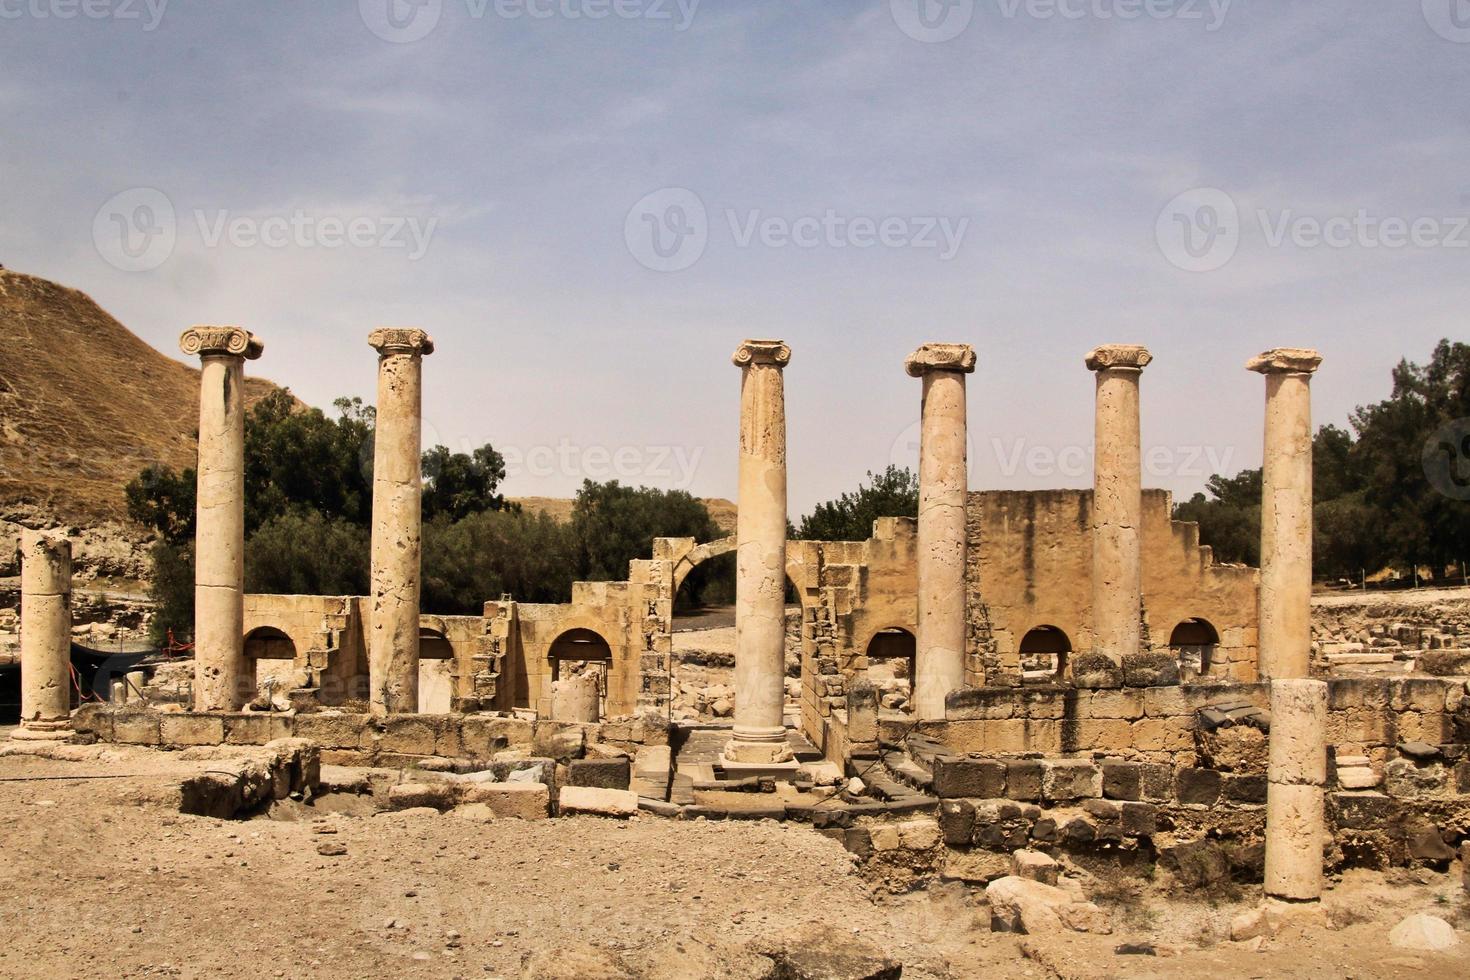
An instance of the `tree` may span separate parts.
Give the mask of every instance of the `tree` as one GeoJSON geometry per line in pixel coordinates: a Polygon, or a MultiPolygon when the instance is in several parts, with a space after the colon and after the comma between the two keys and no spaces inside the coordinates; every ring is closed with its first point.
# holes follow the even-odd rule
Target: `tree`
{"type": "Polygon", "coordinates": [[[505,498],[495,492],[506,474],[504,458],[487,443],[469,455],[461,453],[451,454],[447,447],[437,445],[422,455],[422,470],[426,481],[423,493],[423,519],[427,521],[443,514],[454,522],[483,511],[505,509],[505,498]]]}
{"type": "Polygon", "coordinates": [[[836,500],[819,504],[810,515],[805,516],[793,537],[806,540],[851,541],[866,540],[872,536],[874,521],[880,517],[917,517],[919,492],[917,476],[907,469],[891,465],[879,476],[868,471],[866,485],[860,483],[857,491],[843,494],[836,500]]]}
{"type": "Polygon", "coordinates": [[[248,538],[245,552],[246,590],[250,592],[304,595],[367,595],[369,588],[369,565],[370,545],[368,529],[340,518],[330,519],[312,509],[300,509],[270,519],[248,538]]]}
{"type": "Polygon", "coordinates": [[[485,602],[507,593],[522,602],[562,602],[569,601],[574,567],[571,528],[543,514],[525,514],[518,511],[482,511],[453,523],[442,514],[424,526],[422,604],[426,611],[444,615],[480,615],[485,602]]]}
{"type": "Polygon", "coordinates": [[[587,581],[614,581],[626,578],[630,560],[651,557],[651,542],[654,537],[691,537],[701,543],[716,539],[721,533],[703,502],[684,491],[666,491],[645,487],[622,486],[617,480],[599,484],[587,479],[577,494],[572,510],[571,527],[576,547],[576,566],[579,579],[587,581]]]}
{"type": "Polygon", "coordinates": [[[289,391],[281,388],[260,401],[247,414],[245,425],[245,501],[247,534],[292,509],[309,508],[330,519],[341,519],[367,527],[371,518],[373,451],[375,410],[358,399],[338,399],[334,404],[339,416],[333,421],[316,408],[302,408],[289,391]]]}
{"type": "Polygon", "coordinates": [[[186,546],[177,546],[161,538],[151,544],[150,551],[153,572],[149,593],[154,603],[154,614],[150,627],[150,639],[160,647],[167,642],[171,630],[180,641],[192,635],[194,614],[194,563],[191,549],[186,546]]]}
{"type": "Polygon", "coordinates": [[[187,469],[177,473],[167,466],[150,465],[124,487],[129,516],[135,521],[156,530],[162,540],[176,547],[185,545],[192,541],[195,532],[197,479],[194,469],[187,469]]]}

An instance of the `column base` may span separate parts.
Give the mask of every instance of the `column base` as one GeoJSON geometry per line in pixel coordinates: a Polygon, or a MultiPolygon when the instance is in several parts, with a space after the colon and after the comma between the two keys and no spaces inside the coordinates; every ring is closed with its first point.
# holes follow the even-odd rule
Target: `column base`
{"type": "Polygon", "coordinates": [[[47,741],[60,742],[69,740],[75,733],[69,722],[33,722],[28,724],[24,723],[10,734],[10,739],[16,741],[47,741]]]}
{"type": "Polygon", "coordinates": [[[720,755],[718,764],[727,771],[737,772],[742,776],[769,774],[776,775],[794,771],[799,767],[787,739],[784,727],[747,732],[737,730],[720,755]]]}

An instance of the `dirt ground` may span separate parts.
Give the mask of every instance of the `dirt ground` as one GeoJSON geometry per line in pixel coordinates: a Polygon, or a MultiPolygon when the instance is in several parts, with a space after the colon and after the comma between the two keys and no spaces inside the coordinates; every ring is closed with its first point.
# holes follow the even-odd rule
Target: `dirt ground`
{"type": "Polygon", "coordinates": [[[1317,928],[1253,948],[1225,942],[1200,950],[1189,939],[1218,933],[1238,907],[1168,906],[1149,896],[1126,896],[1112,936],[1016,936],[990,933],[981,893],[953,884],[898,898],[874,892],[841,846],[807,827],[769,822],[682,822],[642,815],[624,823],[585,817],[475,824],[446,815],[374,814],[362,798],[328,794],[317,807],[288,802],[268,817],[232,822],[178,814],[173,793],[181,779],[210,767],[210,762],[145,749],[96,747],[74,750],[72,761],[0,756],[0,977],[120,977],[261,975],[271,977],[519,977],[529,953],[594,945],[617,953],[635,977],[761,977],[764,961],[753,957],[810,925],[865,938],[902,963],[907,978],[1167,976],[1470,977],[1470,941],[1453,954],[1402,954],[1386,946],[1386,930],[1409,910],[1451,916],[1459,885],[1445,874],[1391,884],[1383,876],[1357,873],[1330,894],[1327,905],[1343,929],[1317,928]],[[1158,942],[1166,956],[1118,955],[1124,942],[1158,942]],[[324,842],[346,849],[339,857],[318,853],[324,842]]]}

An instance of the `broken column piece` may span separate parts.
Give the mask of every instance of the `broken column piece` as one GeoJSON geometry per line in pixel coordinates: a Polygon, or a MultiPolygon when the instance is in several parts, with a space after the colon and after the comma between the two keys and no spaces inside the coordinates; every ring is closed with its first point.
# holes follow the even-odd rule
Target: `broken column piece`
{"type": "Polygon", "coordinates": [[[370,709],[374,715],[417,713],[420,638],[421,512],[422,476],[421,449],[422,357],[435,351],[433,341],[423,329],[375,329],[368,341],[379,353],[378,392],[375,436],[371,554],[371,609],[369,650],[370,709]]]}
{"type": "Polygon", "coordinates": [[[970,345],[933,343],[923,345],[906,360],[906,373],[923,381],[917,537],[917,623],[914,695],[917,717],[922,720],[944,720],[946,695],[963,687],[966,626],[966,585],[965,581],[967,465],[966,375],[974,371],[977,357],[970,345]]]}
{"type": "Polygon", "coordinates": [[[20,726],[11,737],[20,740],[64,740],[70,737],[71,680],[70,675],[71,584],[71,543],[61,534],[27,530],[21,536],[21,707],[20,726]]]}

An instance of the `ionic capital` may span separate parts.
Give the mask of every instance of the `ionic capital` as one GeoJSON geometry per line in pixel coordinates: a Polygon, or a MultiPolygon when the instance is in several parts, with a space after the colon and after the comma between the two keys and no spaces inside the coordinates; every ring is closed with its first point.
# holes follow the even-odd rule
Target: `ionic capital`
{"type": "Polygon", "coordinates": [[[743,368],[755,364],[767,364],[782,368],[791,360],[791,348],[781,340],[746,339],[737,349],[733,356],[732,360],[735,365],[743,368]]]}
{"type": "Polygon", "coordinates": [[[1317,350],[1297,348],[1277,348],[1264,352],[1251,360],[1246,364],[1247,369],[1263,374],[1289,373],[1296,374],[1314,374],[1322,362],[1322,356],[1317,350]]]}
{"type": "Polygon", "coordinates": [[[907,358],[905,365],[907,373],[913,377],[918,378],[935,371],[949,371],[965,373],[971,373],[975,370],[977,359],[973,347],[967,344],[929,343],[921,346],[907,358]]]}
{"type": "Polygon", "coordinates": [[[263,351],[263,344],[257,337],[245,329],[231,326],[201,326],[193,327],[183,332],[180,339],[180,347],[185,354],[202,356],[235,356],[253,360],[260,357],[263,351]]]}
{"type": "Polygon", "coordinates": [[[1139,345],[1104,345],[1096,348],[1086,356],[1086,366],[1093,371],[1112,370],[1110,369],[1140,371],[1152,361],[1153,357],[1146,347],[1139,345]]]}
{"type": "Polygon", "coordinates": [[[395,354],[427,355],[434,353],[434,345],[431,337],[425,331],[415,328],[380,328],[370,332],[368,343],[384,356],[395,354]]]}

